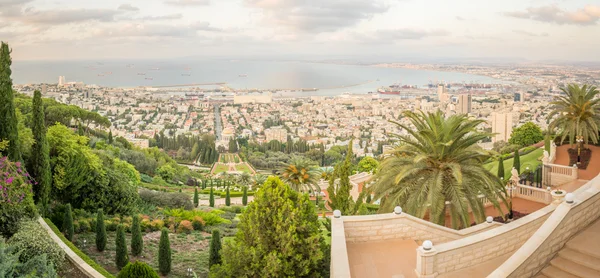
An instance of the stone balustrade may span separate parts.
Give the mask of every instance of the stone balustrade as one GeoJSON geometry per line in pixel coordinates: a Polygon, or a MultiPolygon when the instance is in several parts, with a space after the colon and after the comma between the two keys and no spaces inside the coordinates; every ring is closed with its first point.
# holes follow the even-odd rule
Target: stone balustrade
{"type": "Polygon", "coordinates": [[[534,187],[520,184],[519,184],[512,190],[513,197],[517,197],[519,198],[537,202],[545,204],[550,204],[552,201],[552,197],[549,190],[534,187]]]}
{"type": "Polygon", "coordinates": [[[600,176],[594,179],[574,192],[574,202],[571,204],[565,202],[561,203],[547,220],[517,251],[514,255],[513,255],[492,273],[487,277],[533,277],[549,262],[564,245],[568,240],[591,223],[600,217],[600,176]]]}

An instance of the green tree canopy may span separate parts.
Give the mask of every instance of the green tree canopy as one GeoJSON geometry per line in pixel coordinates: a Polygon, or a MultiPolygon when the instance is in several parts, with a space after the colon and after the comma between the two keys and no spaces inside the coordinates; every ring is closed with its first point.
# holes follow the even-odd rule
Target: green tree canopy
{"type": "Polygon", "coordinates": [[[225,241],[221,252],[222,264],[213,266],[211,270],[211,277],[320,277],[327,269],[322,265],[329,265],[329,261],[325,262],[326,244],[322,236],[319,223],[312,203],[306,194],[299,194],[286,185],[276,177],[270,177],[257,193],[256,198],[248,206],[247,210],[241,215],[237,233],[234,240],[225,241]]]}
{"type": "Polygon", "coordinates": [[[379,166],[379,162],[375,159],[371,157],[367,156],[366,156],[362,158],[358,164],[358,170],[361,172],[372,172],[376,171],[379,166]]]}
{"type": "Polygon", "coordinates": [[[15,109],[14,98],[14,93],[12,87],[11,68],[12,61],[10,55],[11,51],[7,43],[1,42],[0,49],[0,140],[8,141],[8,148],[4,151],[0,151],[0,154],[3,154],[9,157],[12,161],[20,161],[21,159],[19,135],[17,126],[18,122],[15,109]]]}
{"type": "Polygon", "coordinates": [[[538,126],[532,122],[528,122],[514,129],[511,134],[509,141],[510,144],[515,144],[524,147],[528,146],[533,145],[543,140],[544,138],[542,131],[539,126],[538,126]]]}

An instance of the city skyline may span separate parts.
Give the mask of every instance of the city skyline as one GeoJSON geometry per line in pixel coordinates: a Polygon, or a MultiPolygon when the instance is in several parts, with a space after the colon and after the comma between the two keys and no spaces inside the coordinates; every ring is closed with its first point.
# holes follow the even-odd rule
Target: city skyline
{"type": "Polygon", "coordinates": [[[119,0],[95,1],[63,1],[9,0],[0,2],[0,38],[12,44],[14,60],[135,59],[166,59],[191,56],[304,56],[308,57],[345,56],[381,56],[432,59],[477,57],[487,59],[507,57],[526,60],[600,61],[595,51],[600,45],[600,38],[594,35],[600,32],[600,6],[592,1],[506,1],[491,3],[474,3],[470,1],[422,1],[366,0],[362,1],[266,0],[215,1],[205,0],[170,0],[134,1],[119,0]]]}

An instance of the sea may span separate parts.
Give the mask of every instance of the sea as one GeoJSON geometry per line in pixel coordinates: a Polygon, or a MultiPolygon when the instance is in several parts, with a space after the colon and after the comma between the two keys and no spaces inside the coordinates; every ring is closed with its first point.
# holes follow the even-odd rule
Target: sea
{"type": "MultiPolygon", "coordinates": [[[[363,94],[374,92],[380,87],[394,84],[411,85],[425,87],[430,83],[435,84],[441,82],[453,83],[457,82],[476,83],[503,83],[502,81],[488,77],[463,73],[397,68],[388,68],[365,65],[352,65],[294,61],[204,59],[196,60],[161,61],[143,60],[79,61],[13,61],[12,68],[13,84],[58,83],[58,76],[65,76],[67,82],[75,81],[107,87],[170,86],[180,86],[189,84],[226,83],[226,86],[235,89],[280,90],[312,89],[316,87],[317,91],[303,91],[302,95],[336,95],[344,93],[363,94]]],[[[223,85],[204,85],[195,87],[217,88],[223,85]]]]}

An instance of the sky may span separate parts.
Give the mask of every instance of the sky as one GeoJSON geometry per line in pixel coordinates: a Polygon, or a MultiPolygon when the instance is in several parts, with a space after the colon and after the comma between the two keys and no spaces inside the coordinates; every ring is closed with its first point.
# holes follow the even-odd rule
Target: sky
{"type": "Polygon", "coordinates": [[[542,0],[354,0],[0,0],[0,40],[8,42],[12,48],[14,60],[149,59],[172,59],[186,57],[301,57],[317,59],[334,59],[338,57],[370,57],[449,59],[473,58],[490,59],[508,59],[513,58],[535,61],[559,60],[564,61],[600,61],[600,0],[589,1],[571,0],[548,1],[542,0]]]}

